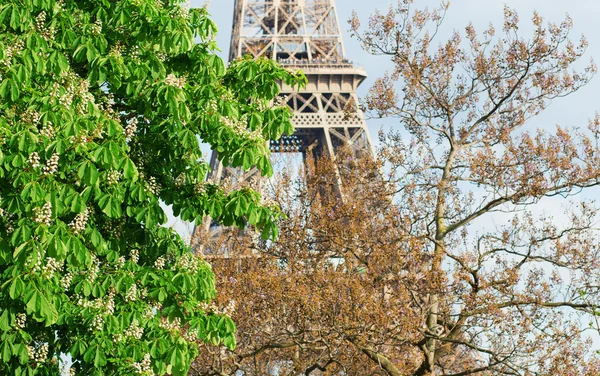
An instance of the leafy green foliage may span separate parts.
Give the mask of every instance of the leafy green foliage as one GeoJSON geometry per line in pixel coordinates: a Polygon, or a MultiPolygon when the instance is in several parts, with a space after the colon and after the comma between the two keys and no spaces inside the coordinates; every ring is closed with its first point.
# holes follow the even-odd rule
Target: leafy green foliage
{"type": "Polygon", "coordinates": [[[228,225],[256,225],[266,238],[275,235],[279,210],[261,205],[260,195],[248,189],[226,192],[217,184],[204,182],[209,169],[202,156],[198,141],[208,142],[226,164],[248,169],[256,165],[266,176],[272,172],[266,140],[292,131],[288,108],[270,105],[277,94],[277,79],[293,85],[303,83],[303,75],[286,72],[269,60],[240,60],[227,67],[214,53],[216,28],[204,9],[185,9],[175,0],[74,1],[32,0],[7,0],[0,4],[0,375],[56,375],[59,354],[71,354],[76,372],[87,375],[185,374],[197,352],[196,340],[235,347],[235,325],[222,311],[206,308],[215,295],[214,277],[209,264],[194,256],[175,231],[160,226],[167,220],[160,203],[169,204],[182,219],[199,222],[206,214],[228,225]]]}

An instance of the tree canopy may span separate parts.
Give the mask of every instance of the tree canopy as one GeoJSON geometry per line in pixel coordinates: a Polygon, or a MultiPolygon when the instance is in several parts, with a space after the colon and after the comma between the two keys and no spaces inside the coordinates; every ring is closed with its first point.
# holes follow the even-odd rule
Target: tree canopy
{"type": "Polygon", "coordinates": [[[327,161],[290,184],[284,177],[271,194],[289,216],[281,225],[281,242],[257,245],[226,237],[230,258],[214,260],[218,286],[225,291],[224,302],[243,295],[244,301],[232,316],[238,325],[239,346],[233,351],[203,351],[194,368],[197,375],[267,374],[424,376],[429,375],[598,375],[600,359],[586,332],[592,322],[597,330],[600,270],[599,207],[578,195],[583,191],[596,192],[600,183],[600,119],[592,119],[586,128],[566,125],[533,129],[531,119],[585,85],[597,71],[595,65],[583,62],[587,41],[570,42],[572,22],[568,17],[558,24],[548,23],[537,13],[531,17],[532,35],[525,35],[516,11],[505,7],[503,26],[478,31],[471,25],[444,37],[441,28],[447,7],[430,10],[419,9],[411,0],[400,0],[388,10],[374,13],[363,30],[357,14],[351,21],[352,30],[367,51],[389,57],[395,66],[390,74],[377,80],[362,104],[367,115],[396,118],[397,128],[380,134],[378,161],[358,160],[352,155],[337,157],[334,165],[327,161]],[[338,171],[346,193],[341,201],[325,188],[333,185],[338,171]],[[557,218],[542,209],[561,203],[565,212],[557,218]],[[248,248],[259,255],[253,259],[247,258],[248,248]]]}
{"type": "Polygon", "coordinates": [[[270,105],[278,92],[277,80],[293,85],[303,82],[302,74],[286,72],[270,60],[239,60],[227,67],[215,53],[215,25],[205,9],[188,9],[176,0],[77,1],[73,0],[8,0],[0,4],[0,373],[15,375],[57,375],[60,354],[71,354],[73,375],[185,374],[197,352],[196,340],[235,347],[234,322],[221,310],[208,308],[215,295],[214,276],[208,263],[193,255],[177,233],[160,225],[167,220],[160,203],[171,204],[175,213],[185,220],[200,222],[206,214],[227,225],[255,225],[266,238],[274,236],[280,214],[276,207],[262,205],[260,194],[246,188],[236,191],[205,181],[209,167],[201,153],[199,141],[208,143],[225,163],[247,169],[256,165],[265,176],[273,173],[266,141],[291,132],[290,113],[286,107],[270,105]]]}

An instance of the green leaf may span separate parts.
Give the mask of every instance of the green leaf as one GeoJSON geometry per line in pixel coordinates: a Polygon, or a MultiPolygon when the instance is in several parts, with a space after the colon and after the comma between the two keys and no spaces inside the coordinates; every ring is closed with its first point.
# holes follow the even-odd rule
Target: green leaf
{"type": "Polygon", "coordinates": [[[48,244],[48,256],[60,260],[64,259],[66,257],[68,249],[63,241],[60,236],[54,235],[56,236],[52,236],[52,240],[48,244]]]}
{"type": "Polygon", "coordinates": [[[84,161],[79,165],[78,172],[78,177],[86,184],[91,186],[95,185],[98,179],[99,174],[97,168],[92,162],[88,161],[84,161]]]}
{"type": "Polygon", "coordinates": [[[256,112],[255,112],[251,114],[249,122],[249,127],[254,130],[259,129],[260,129],[261,126],[263,122],[263,118],[261,114],[256,112]]]}
{"type": "Polygon", "coordinates": [[[127,158],[126,157],[123,167],[123,176],[127,179],[131,179],[137,176],[137,169],[135,165],[131,159],[127,158]]]}
{"type": "Polygon", "coordinates": [[[13,82],[10,88],[10,97],[11,101],[16,102],[20,95],[20,92],[19,87],[17,83],[13,82]]]}
{"type": "Polygon", "coordinates": [[[16,245],[20,245],[30,240],[31,238],[31,229],[28,225],[24,225],[17,227],[17,228],[13,233],[11,239],[12,244],[16,246],[16,245]]]}
{"type": "MultiPolygon", "coordinates": [[[[26,364],[29,360],[29,355],[27,349],[27,348],[24,344],[20,344],[18,349],[19,361],[20,364],[26,364]]],[[[17,352],[15,351],[14,351],[15,353],[17,352]]]]}
{"type": "Polygon", "coordinates": [[[12,84],[12,83],[11,79],[7,78],[5,79],[4,79],[0,85],[0,97],[1,97],[6,100],[8,97],[9,96],[12,84]]]}
{"type": "Polygon", "coordinates": [[[89,346],[87,350],[83,355],[83,358],[85,362],[91,362],[96,357],[96,353],[97,345],[95,344],[90,346],[89,346]]]}
{"type": "Polygon", "coordinates": [[[106,215],[112,218],[120,218],[122,214],[121,201],[116,199],[116,198],[109,194],[103,194],[98,201],[98,205],[106,215]]]}
{"type": "Polygon", "coordinates": [[[0,330],[5,331],[3,332],[8,332],[11,328],[9,321],[9,313],[8,309],[4,309],[3,308],[2,313],[0,316],[0,330]]]}
{"type": "Polygon", "coordinates": [[[236,347],[236,337],[234,336],[228,336],[223,339],[223,344],[231,351],[233,351],[236,347]]]}
{"type": "Polygon", "coordinates": [[[4,363],[8,363],[9,362],[12,355],[12,348],[11,350],[12,344],[7,341],[3,341],[2,346],[1,352],[2,354],[2,359],[4,363]]]}
{"type": "Polygon", "coordinates": [[[9,296],[13,299],[17,299],[18,298],[23,294],[25,286],[23,282],[20,277],[15,277],[12,282],[10,286],[9,292],[9,296]]]}
{"type": "Polygon", "coordinates": [[[28,313],[35,313],[37,312],[38,300],[38,292],[35,290],[30,292],[29,298],[26,304],[27,309],[28,313]]]}
{"type": "Polygon", "coordinates": [[[96,349],[94,360],[94,366],[97,367],[101,367],[105,365],[106,365],[107,361],[104,351],[99,347],[101,346],[97,346],[96,349]]]}

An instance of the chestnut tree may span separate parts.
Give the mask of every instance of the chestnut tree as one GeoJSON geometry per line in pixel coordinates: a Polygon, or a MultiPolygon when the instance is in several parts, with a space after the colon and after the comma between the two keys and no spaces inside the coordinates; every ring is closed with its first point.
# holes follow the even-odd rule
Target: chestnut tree
{"type": "Polygon", "coordinates": [[[160,202],[171,205],[176,215],[198,223],[207,215],[227,225],[255,225],[267,238],[275,233],[279,210],[260,204],[260,194],[251,190],[224,191],[219,185],[205,182],[209,168],[200,151],[200,140],[217,150],[224,163],[247,169],[256,165],[266,176],[272,172],[266,141],[292,131],[289,109],[271,105],[281,79],[292,85],[302,81],[301,75],[288,73],[269,60],[237,60],[227,68],[215,52],[215,25],[205,9],[188,9],[179,0],[88,0],[10,0],[0,3],[0,373],[8,375],[56,375],[62,354],[72,358],[71,375],[185,374],[199,351],[195,340],[235,347],[235,324],[228,316],[208,311],[206,307],[215,296],[214,276],[208,263],[193,255],[175,230],[161,226],[167,219],[160,202]]]}

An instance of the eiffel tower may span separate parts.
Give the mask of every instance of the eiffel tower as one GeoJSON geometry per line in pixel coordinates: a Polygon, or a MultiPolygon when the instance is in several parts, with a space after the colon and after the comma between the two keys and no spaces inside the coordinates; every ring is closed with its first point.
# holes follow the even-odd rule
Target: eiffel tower
{"type": "MultiPolygon", "coordinates": [[[[284,67],[291,69],[302,69],[308,80],[306,87],[299,91],[280,83],[280,96],[294,112],[292,122],[295,128],[294,134],[270,143],[271,153],[301,153],[305,162],[325,156],[335,158],[341,147],[350,148],[357,158],[364,153],[372,153],[372,144],[363,113],[359,110],[356,90],[366,77],[366,72],[346,57],[334,0],[235,0],[233,23],[229,60],[231,61],[246,55],[274,59],[284,67]]],[[[245,172],[222,165],[218,160],[217,153],[213,152],[211,159],[212,179],[216,181],[226,178],[231,180],[234,185],[261,177],[256,168],[245,172]]],[[[206,225],[195,227],[193,239],[199,239],[200,232],[212,226],[208,220],[206,225]]],[[[343,195],[342,180],[338,177],[336,191],[343,195]]]]}

